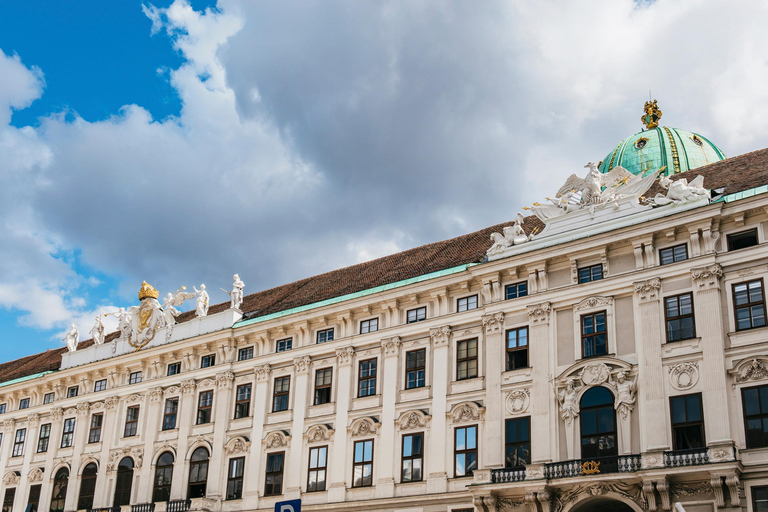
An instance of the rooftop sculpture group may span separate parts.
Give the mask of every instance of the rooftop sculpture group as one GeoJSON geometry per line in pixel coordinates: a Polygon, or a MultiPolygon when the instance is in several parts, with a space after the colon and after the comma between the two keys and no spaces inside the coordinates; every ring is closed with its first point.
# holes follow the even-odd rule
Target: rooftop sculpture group
{"type": "MultiPolygon", "coordinates": [[[[196,299],[195,314],[199,319],[208,315],[210,298],[203,283],[199,290],[193,286],[194,292],[186,292],[186,286],[182,287],[174,293],[169,293],[164,297],[162,307],[157,299],[159,294],[153,287],[144,281],[138,295],[141,304],[102,315],[105,316],[112,315],[118,319],[118,337],[113,340],[112,352],[116,351],[118,341],[127,341],[130,346],[138,350],[149,344],[154,338],[157,331],[162,328],[166,328],[166,340],[170,339],[178,317],[181,313],[177,308],[187,300],[196,299]]],[[[231,298],[230,308],[239,309],[243,301],[244,284],[237,273],[233,277],[233,288],[231,292],[224,290],[231,298]]],[[[102,345],[106,337],[104,332],[105,328],[101,316],[97,316],[93,327],[90,332],[95,345],[102,345]]],[[[79,330],[73,322],[64,339],[69,352],[76,352],[79,341],[79,330]]]]}

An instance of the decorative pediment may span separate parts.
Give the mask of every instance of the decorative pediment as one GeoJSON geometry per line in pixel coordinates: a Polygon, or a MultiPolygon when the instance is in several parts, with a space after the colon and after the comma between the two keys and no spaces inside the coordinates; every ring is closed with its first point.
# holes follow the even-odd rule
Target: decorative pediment
{"type": "Polygon", "coordinates": [[[594,308],[603,307],[610,307],[613,303],[613,297],[608,297],[594,296],[585,299],[578,303],[575,308],[576,311],[581,311],[594,308]]]}
{"type": "Polygon", "coordinates": [[[178,395],[181,391],[181,388],[178,386],[171,386],[165,389],[164,388],[163,394],[166,396],[174,395],[178,395]]]}
{"type": "Polygon", "coordinates": [[[5,474],[3,479],[3,483],[7,486],[12,485],[17,485],[20,481],[20,473],[17,471],[10,471],[5,474]]]}
{"type": "Polygon", "coordinates": [[[172,453],[174,457],[174,461],[177,457],[177,444],[174,442],[170,442],[167,440],[155,443],[155,449],[152,460],[157,461],[157,460],[161,454],[168,451],[172,453]]]}
{"type": "Polygon", "coordinates": [[[286,431],[280,430],[278,431],[274,431],[266,434],[264,438],[263,443],[266,449],[271,449],[285,447],[289,447],[291,437],[286,431]]]}
{"type": "Polygon", "coordinates": [[[741,360],[729,373],[735,376],[734,379],[736,383],[739,383],[752,380],[763,380],[768,378],[768,357],[759,356],[757,357],[741,360]]]}
{"type": "Polygon", "coordinates": [[[98,459],[91,455],[83,457],[83,460],[80,461],[80,465],[78,473],[81,476],[85,468],[88,464],[92,463],[96,464],[97,468],[99,467],[100,462],[98,459]]]}
{"type": "Polygon", "coordinates": [[[454,405],[447,414],[453,423],[457,423],[479,421],[483,421],[484,417],[485,407],[481,406],[474,402],[469,401],[463,402],[454,405]]]}
{"type": "Polygon", "coordinates": [[[348,429],[352,437],[360,436],[373,435],[377,434],[378,429],[381,425],[375,419],[367,417],[359,418],[353,421],[348,429]]]}
{"type": "Polygon", "coordinates": [[[424,428],[428,427],[428,426],[431,421],[431,415],[426,414],[420,410],[416,409],[414,410],[406,411],[402,413],[397,421],[397,425],[400,430],[406,430],[424,428]]]}
{"type": "Polygon", "coordinates": [[[134,394],[132,395],[131,395],[125,399],[126,403],[133,403],[141,401],[143,399],[143,395],[139,394],[134,394]]]}
{"type": "Polygon", "coordinates": [[[141,468],[143,464],[144,449],[139,447],[125,447],[111,451],[107,465],[107,472],[109,473],[117,470],[119,462],[125,457],[131,457],[134,463],[134,468],[137,469],[141,468]]]}
{"type": "Polygon", "coordinates": [[[225,450],[227,454],[231,455],[241,453],[248,453],[251,443],[245,437],[241,436],[237,436],[230,439],[225,445],[225,450]]]}
{"type": "Polygon", "coordinates": [[[609,357],[600,357],[598,358],[591,358],[586,361],[579,361],[560,374],[557,379],[560,385],[564,386],[569,379],[575,380],[577,384],[589,386],[599,385],[608,381],[611,375],[616,374],[621,371],[631,372],[632,366],[622,360],[609,357]]]}
{"type": "Polygon", "coordinates": [[[198,382],[198,388],[212,388],[216,385],[216,381],[215,380],[210,378],[205,378],[207,379],[203,379],[199,384],[198,382]]]}
{"type": "Polygon", "coordinates": [[[28,479],[30,483],[35,483],[42,482],[44,477],[43,470],[40,468],[34,468],[29,471],[28,475],[28,479]]]}
{"type": "Polygon", "coordinates": [[[323,424],[318,425],[314,425],[309,427],[304,435],[309,443],[320,442],[324,442],[332,440],[334,434],[334,430],[323,424]]]}

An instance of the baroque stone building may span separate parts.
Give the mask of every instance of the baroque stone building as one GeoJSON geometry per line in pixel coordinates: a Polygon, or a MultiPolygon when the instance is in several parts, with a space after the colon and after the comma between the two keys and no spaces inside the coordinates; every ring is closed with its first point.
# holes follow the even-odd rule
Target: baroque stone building
{"type": "Polygon", "coordinates": [[[56,350],[0,364],[0,459],[3,512],[92,510],[121,506],[134,512],[204,510],[273,510],[276,502],[301,498],[303,510],[423,511],[518,510],[564,512],[667,510],[768,510],[768,340],[764,288],[768,270],[768,149],[728,159],[703,136],[655,125],[653,104],[644,118],[648,129],[625,140],[583,178],[573,175],[550,205],[534,204],[533,216],[244,297],[237,309],[221,304],[171,317],[156,301],[158,292],[144,283],[131,321],[104,339],[73,342],[74,351],[56,350]]]}

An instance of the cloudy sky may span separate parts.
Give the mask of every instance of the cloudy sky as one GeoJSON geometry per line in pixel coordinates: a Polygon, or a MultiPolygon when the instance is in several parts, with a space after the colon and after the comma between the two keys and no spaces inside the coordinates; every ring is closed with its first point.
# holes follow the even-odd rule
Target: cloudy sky
{"type": "Polygon", "coordinates": [[[543,197],[588,161],[600,161],[619,140],[639,130],[643,103],[651,92],[664,111],[663,124],[704,133],[731,156],[768,146],[768,3],[759,0],[722,3],[715,0],[491,1],[315,1],[123,2],[42,0],[0,4],[0,361],[62,345],[61,334],[73,320],[87,334],[97,313],[133,304],[142,279],[164,292],[205,282],[215,301],[223,301],[233,273],[239,272],[251,292],[512,219],[519,208],[543,197]]]}

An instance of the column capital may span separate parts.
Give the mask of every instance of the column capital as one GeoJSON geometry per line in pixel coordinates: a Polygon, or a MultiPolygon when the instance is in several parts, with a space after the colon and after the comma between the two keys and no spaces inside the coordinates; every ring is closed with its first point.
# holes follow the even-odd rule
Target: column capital
{"type": "Polygon", "coordinates": [[[339,366],[350,365],[355,353],[354,348],[350,346],[339,349],[336,349],[335,354],[339,366]]]}
{"type": "Polygon", "coordinates": [[[382,339],[381,343],[384,350],[385,356],[395,356],[398,354],[401,343],[401,339],[398,335],[393,337],[387,338],[382,339]]]}
{"type": "Polygon", "coordinates": [[[40,414],[38,413],[34,413],[28,417],[28,423],[30,428],[34,428],[38,426],[40,419],[40,414]]]}
{"type": "Polygon", "coordinates": [[[153,387],[148,390],[148,394],[150,398],[150,401],[155,402],[159,401],[162,399],[163,395],[163,391],[162,387],[153,387]]]}
{"type": "Polygon", "coordinates": [[[115,408],[115,406],[119,403],[119,399],[116,395],[111,397],[107,397],[104,401],[104,403],[105,409],[110,410],[115,408]]]}
{"type": "Polygon", "coordinates": [[[443,327],[435,328],[430,330],[430,334],[431,342],[434,347],[446,346],[450,340],[452,332],[451,326],[441,326],[443,327]]]}
{"type": "Polygon", "coordinates": [[[256,381],[264,381],[268,380],[272,370],[270,364],[263,364],[254,367],[254,371],[256,376],[256,381]]]}
{"type": "Polygon", "coordinates": [[[52,410],[52,418],[54,421],[58,421],[62,419],[64,414],[64,411],[62,407],[57,407],[52,410]]]}
{"type": "Polygon", "coordinates": [[[88,402],[81,402],[76,405],[76,412],[78,416],[85,416],[89,413],[90,409],[90,403],[88,402]]]}
{"type": "Polygon", "coordinates": [[[13,418],[9,418],[11,419],[5,419],[3,423],[4,429],[6,433],[12,433],[14,429],[16,424],[16,420],[13,418]]]}
{"type": "Polygon", "coordinates": [[[228,369],[222,372],[216,373],[215,378],[217,387],[225,388],[229,388],[231,387],[235,377],[234,371],[228,369]]]}
{"type": "Polygon", "coordinates": [[[188,379],[181,381],[180,386],[182,394],[194,393],[197,386],[195,379],[188,379]]]}
{"type": "Polygon", "coordinates": [[[311,360],[310,356],[305,355],[305,356],[298,357],[294,358],[293,363],[297,374],[301,374],[308,373],[311,360]]]}
{"type": "Polygon", "coordinates": [[[720,279],[723,275],[722,266],[717,263],[703,267],[691,269],[691,275],[696,287],[699,291],[703,291],[713,289],[719,289],[720,279]]]}
{"type": "Polygon", "coordinates": [[[640,302],[655,302],[659,300],[659,291],[661,287],[661,281],[657,276],[652,278],[634,283],[634,292],[638,297],[640,302]]]}
{"type": "Polygon", "coordinates": [[[551,307],[551,302],[544,302],[539,304],[529,305],[527,306],[527,310],[531,324],[548,324],[550,319],[551,307]]]}
{"type": "Polygon", "coordinates": [[[503,332],[504,322],[504,315],[503,311],[491,314],[482,316],[482,321],[485,328],[486,334],[495,334],[503,332]]]}

